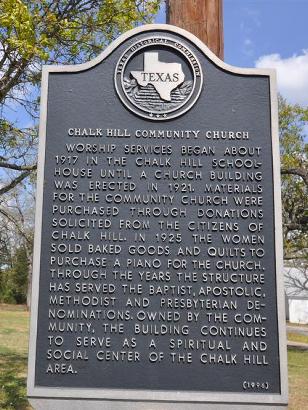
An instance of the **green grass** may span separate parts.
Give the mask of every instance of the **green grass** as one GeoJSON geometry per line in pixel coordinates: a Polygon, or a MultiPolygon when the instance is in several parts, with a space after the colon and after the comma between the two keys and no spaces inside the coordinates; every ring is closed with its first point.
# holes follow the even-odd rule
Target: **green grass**
{"type": "MultiPolygon", "coordinates": [[[[0,305],[0,410],[29,410],[31,409],[26,398],[26,381],[27,361],[29,316],[27,311],[23,307],[6,305],[0,305]]],[[[308,351],[301,351],[293,349],[288,351],[289,381],[289,387],[290,397],[288,410],[308,410],[308,351]]],[[[290,340],[298,341],[302,341],[307,337],[291,333],[289,336],[290,340]]]]}
{"type": "Polygon", "coordinates": [[[290,332],[288,332],[288,340],[291,341],[303,343],[308,344],[308,336],[301,334],[290,332]]]}
{"type": "Polygon", "coordinates": [[[308,351],[302,351],[293,349],[288,351],[288,364],[289,384],[290,404],[288,408],[292,410],[308,410],[308,351]]]}
{"type": "Polygon", "coordinates": [[[24,410],[32,408],[28,404],[26,397],[26,375],[27,361],[28,339],[28,313],[24,308],[20,307],[5,305],[0,305],[0,410],[24,410]]]}

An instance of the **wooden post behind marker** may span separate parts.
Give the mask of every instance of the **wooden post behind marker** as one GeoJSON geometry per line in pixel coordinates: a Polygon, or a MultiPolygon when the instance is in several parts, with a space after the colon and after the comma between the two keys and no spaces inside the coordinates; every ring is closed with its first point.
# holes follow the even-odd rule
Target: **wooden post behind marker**
{"type": "Polygon", "coordinates": [[[167,23],[183,28],[192,33],[205,43],[222,61],[224,57],[223,26],[223,11],[222,0],[167,0],[167,23]]]}

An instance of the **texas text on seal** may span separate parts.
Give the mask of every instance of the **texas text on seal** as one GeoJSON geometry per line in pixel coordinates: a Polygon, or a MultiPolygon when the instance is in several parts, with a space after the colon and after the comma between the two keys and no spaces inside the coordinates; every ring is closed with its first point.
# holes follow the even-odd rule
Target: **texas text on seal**
{"type": "Polygon", "coordinates": [[[202,88],[203,78],[201,66],[197,58],[187,46],[171,37],[163,36],[154,36],[137,41],[123,53],[117,64],[115,72],[115,87],[120,98],[126,107],[140,116],[154,120],[164,120],[174,118],[188,111],[198,99],[202,88]]]}

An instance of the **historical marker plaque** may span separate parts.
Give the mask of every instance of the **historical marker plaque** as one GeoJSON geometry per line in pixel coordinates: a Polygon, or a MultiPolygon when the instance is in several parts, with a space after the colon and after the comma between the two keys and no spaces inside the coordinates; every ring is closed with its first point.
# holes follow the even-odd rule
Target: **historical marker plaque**
{"type": "Polygon", "coordinates": [[[219,60],[197,39],[185,31],[169,26],[143,26],[125,34],[96,59],[81,66],[44,67],[40,139],[40,158],[37,208],[29,378],[29,397],[165,402],[164,410],[174,403],[195,402],[284,404],[286,400],[285,348],[283,330],[284,312],[281,279],[281,226],[279,206],[279,160],[276,99],[272,71],[237,69],[226,65],[219,60]]]}

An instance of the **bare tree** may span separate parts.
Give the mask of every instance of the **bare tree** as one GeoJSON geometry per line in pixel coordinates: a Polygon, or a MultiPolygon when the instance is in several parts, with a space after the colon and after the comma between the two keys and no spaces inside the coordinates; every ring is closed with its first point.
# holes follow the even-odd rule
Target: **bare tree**
{"type": "Polygon", "coordinates": [[[2,196],[0,203],[0,220],[2,221],[1,230],[1,238],[9,238],[12,245],[10,248],[17,249],[20,245],[25,249],[28,263],[28,275],[27,298],[27,306],[30,306],[31,291],[32,271],[33,244],[34,228],[34,207],[33,190],[31,189],[21,195],[20,190],[23,188],[19,187],[11,191],[9,195],[2,196]]]}
{"type": "Polygon", "coordinates": [[[308,260],[307,258],[308,254],[306,253],[302,259],[293,260],[288,263],[285,267],[285,285],[287,292],[288,296],[295,296],[304,295],[308,296],[308,260]]]}

